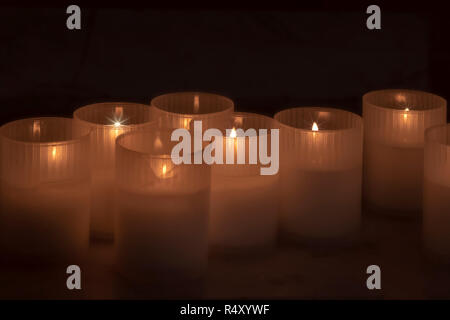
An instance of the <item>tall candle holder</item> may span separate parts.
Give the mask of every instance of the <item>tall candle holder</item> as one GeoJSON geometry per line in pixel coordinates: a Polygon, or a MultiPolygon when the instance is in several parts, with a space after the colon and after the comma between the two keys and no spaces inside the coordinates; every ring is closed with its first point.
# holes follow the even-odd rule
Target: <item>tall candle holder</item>
{"type": "MultiPolygon", "coordinates": [[[[274,248],[278,224],[279,191],[278,182],[278,170],[272,175],[261,175],[261,167],[268,167],[268,164],[261,165],[258,153],[260,140],[266,138],[268,154],[278,164],[278,159],[275,160],[271,154],[271,130],[278,128],[274,119],[256,114],[235,112],[229,119],[226,125],[230,133],[223,132],[223,158],[225,159],[228,150],[233,156],[233,164],[213,164],[212,169],[210,225],[210,243],[214,253],[262,253],[274,248]],[[242,147],[245,163],[238,164],[238,151],[242,147]],[[235,132],[241,128],[248,136],[240,136],[235,132]],[[254,162],[250,163],[251,157],[254,157],[254,162]],[[260,133],[260,129],[267,130],[260,133]]],[[[278,144],[275,152],[278,153],[278,144]]]]}
{"type": "Polygon", "coordinates": [[[446,100],[436,95],[420,91],[406,90],[381,90],[367,93],[363,97],[364,138],[364,201],[370,211],[400,217],[419,218],[422,213],[423,174],[424,140],[424,133],[426,129],[432,126],[446,123],[446,100]]]}
{"type": "Polygon", "coordinates": [[[450,261],[450,124],[430,128],[426,130],[425,139],[424,178],[424,204],[423,227],[425,248],[432,258],[449,263],[450,261]]]}
{"type": "Polygon", "coordinates": [[[92,151],[90,155],[92,175],[91,231],[91,236],[93,239],[110,241],[114,240],[114,230],[116,206],[115,200],[114,179],[115,147],[115,141],[118,136],[123,133],[135,130],[143,130],[156,124],[152,120],[152,114],[150,106],[141,104],[124,102],[108,102],[89,105],[76,109],[73,115],[76,124],[92,128],[90,142],[91,140],[92,151]]]}
{"type": "Polygon", "coordinates": [[[201,291],[202,281],[207,266],[207,238],[210,189],[210,167],[206,164],[173,164],[170,152],[176,143],[170,140],[172,130],[162,130],[156,128],[148,131],[137,131],[121,135],[116,141],[116,151],[117,157],[116,172],[119,206],[117,241],[117,266],[126,279],[136,284],[149,286],[149,294],[155,293],[158,297],[191,295],[201,291]]]}
{"type": "Polygon", "coordinates": [[[275,115],[275,119],[280,123],[281,129],[280,135],[281,213],[281,227],[284,234],[292,240],[314,244],[346,244],[355,240],[359,232],[361,209],[362,145],[362,120],[360,116],[346,111],[330,108],[310,107],[286,109],[275,115]]]}
{"type": "Polygon", "coordinates": [[[0,127],[1,151],[1,195],[0,238],[1,256],[6,263],[18,263],[21,267],[25,265],[50,265],[69,262],[82,262],[88,248],[89,236],[89,169],[87,157],[89,153],[89,127],[75,126],[72,119],[47,117],[49,118],[33,118],[14,121],[0,127]]]}
{"type": "Polygon", "coordinates": [[[161,127],[176,128],[181,128],[192,129],[193,121],[201,119],[203,131],[209,128],[215,128],[224,129],[224,123],[230,116],[234,109],[234,104],[232,100],[223,96],[209,93],[195,92],[179,92],[177,93],[171,93],[158,96],[152,99],[151,104],[154,108],[155,118],[158,118],[158,122],[161,127]]]}

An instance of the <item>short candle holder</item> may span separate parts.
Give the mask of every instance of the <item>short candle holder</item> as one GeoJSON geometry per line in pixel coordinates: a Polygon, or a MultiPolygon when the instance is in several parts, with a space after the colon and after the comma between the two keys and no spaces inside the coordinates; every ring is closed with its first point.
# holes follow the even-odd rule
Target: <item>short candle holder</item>
{"type": "MultiPolygon", "coordinates": [[[[210,227],[210,236],[211,252],[219,254],[259,254],[269,252],[275,245],[278,223],[279,192],[278,179],[278,159],[274,159],[275,155],[271,155],[271,130],[277,128],[276,123],[273,118],[251,113],[235,113],[228,120],[229,135],[224,131],[222,144],[224,164],[214,164],[212,168],[210,227]],[[269,175],[261,175],[261,167],[269,167],[271,164],[261,164],[258,152],[263,138],[267,144],[267,154],[276,167],[276,173],[269,175]],[[244,163],[238,164],[238,152],[241,147],[244,163]],[[225,163],[227,153],[233,156],[233,164],[225,163]],[[247,136],[240,136],[236,133],[240,128],[247,136]],[[267,130],[260,133],[260,129],[267,130]]],[[[274,152],[278,154],[278,147],[274,152]]]]}
{"type": "Polygon", "coordinates": [[[66,268],[68,263],[82,263],[88,250],[89,236],[89,165],[87,156],[89,152],[89,127],[75,126],[72,119],[47,117],[49,118],[33,118],[14,121],[0,127],[1,155],[1,196],[0,237],[1,257],[8,263],[17,263],[21,267],[29,265],[41,267],[47,265],[61,264],[66,268]]]}
{"type": "Polygon", "coordinates": [[[116,143],[117,160],[116,171],[119,210],[117,236],[117,267],[127,280],[137,285],[149,286],[148,296],[154,293],[158,298],[201,294],[203,279],[207,267],[208,229],[210,190],[210,166],[206,164],[173,164],[170,151],[177,142],[170,141],[172,130],[161,130],[156,128],[149,131],[135,131],[120,136],[116,143]]]}
{"type": "Polygon", "coordinates": [[[422,214],[424,135],[426,129],[433,126],[446,123],[446,100],[436,95],[420,91],[406,90],[381,90],[367,93],[363,97],[364,138],[364,180],[363,193],[365,205],[370,212],[396,217],[418,219],[422,214]]]}
{"type": "Polygon", "coordinates": [[[115,218],[116,212],[114,181],[115,141],[118,136],[123,133],[135,130],[142,130],[156,125],[152,120],[152,115],[150,106],[141,104],[122,102],[108,102],[89,105],[77,109],[74,113],[74,120],[77,125],[84,126],[88,126],[92,129],[90,142],[92,151],[89,156],[91,161],[92,179],[91,226],[91,238],[95,240],[108,241],[114,241],[115,218]]]}
{"type": "Polygon", "coordinates": [[[281,129],[280,135],[281,213],[281,226],[284,236],[292,240],[315,245],[345,245],[353,242],[358,236],[360,224],[361,208],[362,150],[362,120],[360,116],[346,111],[331,108],[311,107],[286,109],[275,115],[275,119],[280,123],[281,129]]]}

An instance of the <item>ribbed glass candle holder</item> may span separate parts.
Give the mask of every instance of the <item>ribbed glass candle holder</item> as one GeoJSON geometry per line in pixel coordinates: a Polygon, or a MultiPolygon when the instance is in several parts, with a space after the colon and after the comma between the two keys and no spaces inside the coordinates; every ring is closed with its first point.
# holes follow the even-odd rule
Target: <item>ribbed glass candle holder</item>
{"type": "Polygon", "coordinates": [[[306,242],[330,244],[343,244],[353,241],[358,235],[361,212],[362,147],[362,120],[360,116],[349,112],[337,109],[316,107],[306,107],[283,110],[275,115],[275,119],[280,122],[281,130],[280,134],[281,184],[281,227],[285,235],[292,239],[306,242]]]}
{"type": "Polygon", "coordinates": [[[172,130],[161,130],[156,128],[149,131],[131,132],[120,136],[116,143],[117,160],[116,169],[119,208],[117,236],[118,266],[124,276],[133,282],[141,284],[148,284],[157,291],[158,297],[176,294],[177,290],[190,288],[182,284],[194,283],[192,290],[198,289],[198,282],[202,280],[207,264],[207,240],[209,212],[210,186],[211,181],[210,166],[206,164],[183,164],[175,165],[171,157],[172,148],[179,142],[171,142],[172,130]]]}
{"type": "Polygon", "coordinates": [[[381,90],[367,93],[363,97],[364,138],[364,200],[369,210],[376,213],[411,218],[420,216],[422,212],[423,165],[424,131],[432,126],[446,123],[446,100],[436,95],[424,92],[408,90],[381,90]]]}
{"type": "Polygon", "coordinates": [[[278,224],[278,208],[279,204],[278,191],[279,147],[278,142],[279,136],[278,132],[273,134],[272,130],[278,128],[274,119],[257,114],[247,113],[234,113],[227,121],[228,134],[225,130],[222,137],[223,156],[223,164],[214,164],[212,168],[210,227],[210,243],[214,252],[223,253],[241,253],[254,252],[263,253],[274,246],[278,224]],[[259,152],[266,156],[271,157],[270,162],[262,164],[259,152]],[[271,174],[262,175],[261,167],[272,168],[271,174]],[[265,141],[267,148],[265,153],[260,146],[265,141]],[[227,162],[227,152],[233,163],[227,162]],[[238,162],[239,154],[242,154],[242,162],[238,162]]]}
{"type": "Polygon", "coordinates": [[[430,128],[426,130],[425,140],[424,187],[424,214],[423,219],[424,241],[425,247],[432,257],[446,262],[450,262],[450,124],[430,128]]]}
{"type": "Polygon", "coordinates": [[[87,126],[91,127],[91,141],[92,151],[90,155],[92,175],[91,231],[91,237],[95,239],[106,240],[113,240],[114,236],[114,223],[116,207],[115,201],[114,178],[115,146],[115,141],[118,136],[123,133],[135,130],[143,130],[157,124],[152,121],[152,114],[150,106],[141,104],[122,102],[107,102],[88,105],[75,110],[74,114],[74,118],[76,125],[87,126]]]}
{"type": "Polygon", "coordinates": [[[64,118],[30,118],[7,123],[0,128],[1,150],[1,168],[0,172],[1,184],[0,243],[2,253],[0,255],[7,263],[14,261],[24,264],[37,264],[42,265],[69,261],[80,263],[88,248],[89,234],[89,172],[87,156],[89,152],[89,127],[75,127],[72,119],[64,118]]]}
{"type": "Polygon", "coordinates": [[[193,121],[197,120],[202,120],[202,127],[203,131],[209,128],[215,128],[224,129],[224,123],[230,116],[234,109],[234,104],[232,100],[223,96],[209,93],[195,92],[180,92],[161,95],[156,97],[151,102],[152,107],[154,107],[155,117],[159,119],[158,122],[161,127],[176,128],[181,128],[192,129],[193,121]]]}

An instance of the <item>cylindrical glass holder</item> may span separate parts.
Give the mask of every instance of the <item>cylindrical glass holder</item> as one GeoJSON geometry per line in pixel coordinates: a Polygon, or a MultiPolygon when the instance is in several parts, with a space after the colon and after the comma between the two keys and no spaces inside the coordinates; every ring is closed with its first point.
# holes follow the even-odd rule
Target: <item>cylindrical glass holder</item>
{"type": "Polygon", "coordinates": [[[91,127],[91,143],[92,151],[90,155],[90,160],[92,175],[91,219],[90,230],[91,238],[98,240],[112,241],[114,237],[116,208],[114,184],[115,141],[118,136],[123,133],[135,130],[142,130],[156,125],[152,120],[152,114],[150,106],[141,104],[122,102],[107,102],[88,105],[75,110],[74,115],[74,120],[77,125],[91,127]]]}
{"type": "Polygon", "coordinates": [[[244,253],[263,253],[274,247],[275,243],[278,224],[278,209],[279,205],[278,192],[278,140],[272,141],[271,136],[272,129],[277,129],[274,119],[257,114],[247,113],[234,113],[227,122],[228,132],[223,132],[222,146],[223,150],[223,164],[213,164],[212,169],[210,228],[210,242],[213,253],[227,254],[244,253]],[[257,151],[261,152],[259,145],[265,139],[267,147],[267,155],[271,157],[271,163],[262,165],[257,151]],[[274,174],[268,175],[261,175],[261,167],[267,167],[272,165],[274,169],[274,174]],[[238,164],[238,154],[240,147],[245,160],[243,164],[238,164]],[[233,156],[233,164],[226,163],[226,153],[231,150],[229,154],[233,156]],[[276,144],[275,155],[271,154],[272,149],[272,142],[276,144]],[[236,135],[232,134],[234,128],[236,135]],[[237,133],[241,128],[243,132],[237,133]]]}
{"type": "Polygon", "coordinates": [[[171,93],[158,96],[152,99],[151,104],[154,113],[160,127],[175,128],[181,128],[192,129],[194,121],[202,120],[202,131],[211,128],[225,129],[224,126],[225,122],[231,115],[234,109],[234,105],[233,101],[226,97],[210,93],[194,92],[180,92],[176,93],[171,93]]]}
{"type": "Polygon", "coordinates": [[[7,123],[0,128],[1,146],[1,194],[0,237],[1,257],[8,263],[19,263],[21,267],[29,264],[39,266],[50,265],[69,262],[78,264],[82,263],[88,248],[89,238],[89,169],[88,165],[89,143],[89,127],[75,127],[72,119],[50,117],[25,119],[7,123]]]}
{"type": "Polygon", "coordinates": [[[281,189],[281,228],[284,236],[292,240],[310,244],[339,245],[348,244],[356,240],[359,234],[361,210],[362,150],[362,120],[360,116],[349,112],[338,109],[315,107],[285,109],[275,115],[275,119],[280,122],[281,130],[280,135],[281,189]]]}
{"type": "Polygon", "coordinates": [[[210,186],[211,181],[210,166],[206,164],[173,164],[170,151],[177,143],[170,140],[172,130],[161,130],[156,128],[149,131],[133,132],[122,135],[116,141],[116,172],[119,207],[117,241],[117,266],[125,278],[132,283],[149,286],[148,296],[160,297],[184,297],[201,293],[207,262],[207,240],[209,212],[210,186]]]}
{"type": "Polygon", "coordinates": [[[369,211],[375,213],[407,218],[419,218],[422,213],[424,138],[424,132],[429,127],[446,123],[446,100],[436,95],[420,91],[404,90],[381,90],[367,93],[363,97],[364,139],[364,180],[363,192],[365,204],[369,211]]]}
{"type": "Polygon", "coordinates": [[[450,264],[450,124],[430,128],[426,130],[425,142],[424,183],[424,203],[423,227],[424,245],[428,254],[433,258],[450,264]]]}

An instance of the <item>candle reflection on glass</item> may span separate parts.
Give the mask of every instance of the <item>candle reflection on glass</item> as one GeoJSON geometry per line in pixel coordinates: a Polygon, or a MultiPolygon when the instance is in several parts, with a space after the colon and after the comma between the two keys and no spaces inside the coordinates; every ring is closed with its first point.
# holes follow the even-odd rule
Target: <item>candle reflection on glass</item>
{"type": "Polygon", "coordinates": [[[106,240],[113,240],[116,209],[114,183],[115,143],[116,138],[123,133],[135,130],[143,130],[154,125],[150,106],[139,104],[123,102],[110,102],[88,105],[77,109],[74,113],[74,119],[77,124],[90,126],[92,128],[91,137],[92,152],[90,157],[91,161],[92,177],[91,229],[91,237],[95,239],[106,240]]]}

